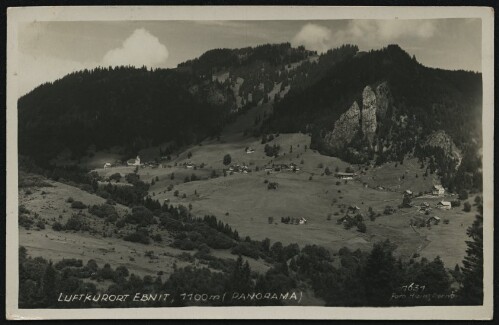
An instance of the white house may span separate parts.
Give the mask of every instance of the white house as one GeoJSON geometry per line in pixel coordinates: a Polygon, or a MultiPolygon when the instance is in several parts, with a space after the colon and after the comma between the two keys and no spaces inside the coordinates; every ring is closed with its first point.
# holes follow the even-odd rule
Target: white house
{"type": "Polygon", "coordinates": [[[104,165],[104,169],[107,168],[112,167],[112,164],[108,162],[107,161],[104,165]]]}
{"type": "Polygon", "coordinates": [[[256,151],[252,148],[248,148],[247,150],[246,148],[246,153],[249,154],[253,153],[256,151]]]}
{"type": "Polygon", "coordinates": [[[131,159],[127,161],[127,165],[130,166],[140,166],[140,158],[138,155],[135,159],[131,159]]]}
{"type": "Polygon", "coordinates": [[[445,194],[445,190],[442,185],[434,185],[432,189],[432,194],[435,195],[439,195],[437,196],[443,195],[445,194]]]}
{"type": "Polygon", "coordinates": [[[451,202],[445,201],[441,201],[437,203],[436,207],[440,209],[448,210],[452,209],[450,208],[452,207],[451,202]]]}

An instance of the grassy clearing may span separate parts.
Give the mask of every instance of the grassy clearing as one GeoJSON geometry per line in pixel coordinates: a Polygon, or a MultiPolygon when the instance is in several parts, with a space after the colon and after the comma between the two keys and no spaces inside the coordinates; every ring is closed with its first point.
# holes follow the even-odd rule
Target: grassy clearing
{"type": "Polygon", "coordinates": [[[429,174],[424,177],[426,167],[421,168],[421,164],[414,158],[406,159],[403,164],[393,162],[369,169],[364,174],[360,175],[359,180],[371,187],[376,188],[381,186],[387,190],[402,192],[408,189],[415,193],[430,191],[433,184],[440,184],[440,182],[435,174],[429,174]]]}
{"type": "MultiPolygon", "coordinates": [[[[474,220],[474,212],[464,213],[461,206],[448,211],[434,209],[429,216],[419,213],[416,208],[398,209],[402,201],[402,191],[409,189],[416,193],[427,191],[438,181],[433,174],[423,178],[424,171],[415,159],[407,159],[403,165],[391,163],[378,167],[363,169],[353,166],[360,175],[357,179],[344,182],[334,177],[335,169],[343,171],[350,165],[336,158],[324,156],[309,149],[310,136],[302,134],[281,134],[268,143],[280,145],[281,150],[278,158],[266,156],[260,139],[248,137],[222,137],[220,141],[213,139],[187,149],[157,168],[145,167],[139,169],[140,179],[148,183],[154,182],[149,191],[149,195],[163,203],[166,198],[172,204],[190,206],[195,216],[213,215],[238,231],[240,235],[260,240],[269,238],[272,242],[297,243],[302,247],[308,244],[316,244],[335,251],[345,246],[354,249],[369,250],[375,242],[388,239],[398,245],[397,254],[408,259],[416,254],[431,259],[439,255],[449,267],[461,262],[465,254],[466,229],[474,220]],[[366,233],[359,232],[356,227],[347,230],[336,221],[346,214],[346,208],[350,205],[357,205],[367,227],[366,233]],[[223,157],[226,153],[232,156],[232,164],[246,164],[254,171],[247,174],[233,173],[223,177],[223,157]],[[427,228],[414,228],[410,226],[412,220],[436,215],[442,219],[450,219],[448,224],[441,223],[427,228]],[[273,164],[295,164],[301,169],[296,172],[286,171],[266,173],[263,166],[273,164]],[[306,218],[308,222],[303,225],[281,224],[281,217],[306,218]],[[372,222],[367,216],[369,207],[382,215],[372,222]],[[393,215],[384,215],[383,211],[386,205],[398,208],[393,215]],[[277,190],[268,190],[266,181],[279,183],[277,190]],[[185,176],[190,178],[194,173],[199,180],[184,183],[185,176]],[[187,161],[198,165],[196,169],[183,166],[187,161]],[[245,151],[246,146],[255,149],[254,153],[248,155],[245,151]],[[326,167],[333,173],[328,176],[323,173],[326,167]],[[214,170],[220,177],[210,178],[214,170]]],[[[36,194],[21,197],[21,204],[25,204],[29,209],[56,218],[64,209],[68,210],[65,198],[72,196],[86,204],[100,204],[105,200],[61,183],[53,188],[48,188],[45,195],[36,194]]],[[[96,168],[103,177],[116,173],[126,174],[134,172],[134,167],[96,168]]],[[[426,200],[433,208],[440,199],[455,200],[453,196],[441,198],[431,196],[413,200],[414,205],[426,200]]],[[[120,239],[112,238],[113,244],[124,247],[140,245],[124,242],[120,239]]],[[[255,260],[251,266],[258,270],[265,270],[269,266],[255,260]]],[[[216,251],[213,256],[230,256],[230,252],[216,251]]],[[[167,270],[169,261],[158,266],[167,270]]],[[[165,232],[160,234],[167,240],[169,234],[165,232]]],[[[155,266],[147,269],[151,272],[158,270],[155,266]]],[[[140,261],[143,268],[149,262],[140,261]]],[[[99,219],[92,224],[97,227],[99,219]]],[[[67,210],[63,218],[70,214],[67,210]]]]}
{"type": "MultiPolygon", "coordinates": [[[[93,259],[101,266],[108,262],[113,268],[121,265],[126,266],[132,273],[142,276],[146,275],[157,276],[159,271],[164,274],[163,279],[173,272],[173,264],[180,268],[193,263],[177,257],[185,251],[167,246],[171,241],[168,231],[161,231],[155,226],[151,227],[152,233],[159,233],[163,239],[162,243],[152,243],[148,245],[124,241],[121,237],[125,233],[133,231],[134,225],[129,225],[115,233],[115,226],[88,213],[86,209],[82,210],[86,221],[93,230],[89,232],[61,231],[52,230],[51,225],[56,221],[64,224],[71,216],[80,211],[71,208],[71,204],[66,201],[70,197],[87,205],[103,204],[106,200],[72,186],[48,180],[41,179],[51,187],[36,188],[30,187],[28,195],[25,188],[20,189],[20,202],[29,212],[28,218],[34,218],[35,213],[39,215],[35,218],[45,219],[48,223],[44,229],[39,230],[33,227],[29,231],[22,227],[19,228],[19,245],[27,248],[30,256],[41,256],[55,262],[65,258],[81,259],[85,265],[88,260],[93,259]],[[147,251],[153,251],[156,258],[153,259],[145,255],[147,251]]],[[[249,263],[255,270],[265,272],[269,267],[266,263],[248,258],[249,263]]],[[[212,250],[212,255],[222,258],[236,259],[228,250],[212,250]]],[[[121,217],[129,211],[128,207],[117,204],[116,208],[121,217]]],[[[195,259],[193,264],[201,266],[203,262],[195,259]]],[[[196,252],[186,252],[192,254],[196,252]]]]}

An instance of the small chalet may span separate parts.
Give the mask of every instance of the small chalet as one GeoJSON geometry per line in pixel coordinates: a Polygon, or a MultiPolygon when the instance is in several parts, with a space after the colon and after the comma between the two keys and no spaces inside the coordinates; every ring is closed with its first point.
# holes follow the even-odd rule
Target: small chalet
{"type": "Polygon", "coordinates": [[[445,190],[442,185],[434,185],[432,189],[432,194],[435,195],[439,195],[437,196],[443,195],[445,194],[445,190]]]}
{"type": "Polygon", "coordinates": [[[429,217],[426,221],[426,223],[427,225],[431,223],[432,221],[434,224],[438,224],[440,221],[440,217],[436,216],[433,216],[429,217]]]}
{"type": "Polygon", "coordinates": [[[452,207],[451,202],[445,201],[441,201],[437,203],[436,207],[440,209],[448,210],[452,209],[450,208],[452,207]]]}
{"type": "Polygon", "coordinates": [[[353,173],[342,172],[338,172],[335,174],[335,178],[336,177],[340,179],[344,179],[346,180],[350,179],[354,179],[352,178],[356,175],[353,173]]]}
{"type": "Polygon", "coordinates": [[[431,207],[430,206],[427,202],[423,202],[423,204],[422,202],[418,208],[418,211],[422,213],[426,212],[427,211],[431,211],[431,207]]]}

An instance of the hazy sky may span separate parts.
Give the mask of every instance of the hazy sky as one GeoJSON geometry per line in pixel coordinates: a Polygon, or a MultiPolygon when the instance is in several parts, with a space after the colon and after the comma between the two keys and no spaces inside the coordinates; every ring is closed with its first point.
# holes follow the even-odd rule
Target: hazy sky
{"type": "Polygon", "coordinates": [[[209,49],[218,48],[236,48],[268,43],[290,42],[294,46],[303,45],[308,49],[322,51],[347,43],[358,45],[361,50],[377,49],[395,42],[426,66],[454,69],[481,71],[481,19],[437,19],[432,20],[325,20],[303,21],[137,21],[115,22],[38,22],[21,25],[19,29],[19,67],[18,71],[20,96],[46,81],[53,81],[73,71],[100,66],[128,65],[171,68],[184,61],[197,57],[209,49]]]}

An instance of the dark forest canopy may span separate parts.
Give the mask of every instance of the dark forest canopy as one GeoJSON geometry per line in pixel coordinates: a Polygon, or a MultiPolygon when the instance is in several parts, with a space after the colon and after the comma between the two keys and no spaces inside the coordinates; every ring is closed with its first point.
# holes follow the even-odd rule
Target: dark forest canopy
{"type": "Polygon", "coordinates": [[[102,68],[74,73],[52,84],[40,87],[19,100],[19,140],[20,152],[42,159],[49,157],[67,148],[71,150],[75,158],[81,156],[90,145],[96,145],[98,149],[119,145],[131,148],[145,147],[166,140],[172,140],[179,144],[190,144],[217,133],[221,128],[229,110],[227,102],[217,103],[208,103],[205,97],[211,92],[224,92],[216,84],[208,85],[195,95],[188,92],[189,86],[197,82],[196,77],[171,70],[151,70],[123,67],[119,68],[102,68]]]}

